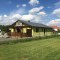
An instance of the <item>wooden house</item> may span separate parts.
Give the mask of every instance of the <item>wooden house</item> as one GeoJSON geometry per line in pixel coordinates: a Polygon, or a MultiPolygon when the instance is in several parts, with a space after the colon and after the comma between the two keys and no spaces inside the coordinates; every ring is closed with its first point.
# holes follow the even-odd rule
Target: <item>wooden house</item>
{"type": "Polygon", "coordinates": [[[52,28],[50,28],[50,27],[40,23],[34,23],[29,21],[17,20],[17,21],[13,23],[13,24],[8,27],[7,31],[8,35],[14,37],[12,36],[17,37],[15,36],[22,37],[35,37],[40,36],[51,35],[52,33],[52,28]]]}

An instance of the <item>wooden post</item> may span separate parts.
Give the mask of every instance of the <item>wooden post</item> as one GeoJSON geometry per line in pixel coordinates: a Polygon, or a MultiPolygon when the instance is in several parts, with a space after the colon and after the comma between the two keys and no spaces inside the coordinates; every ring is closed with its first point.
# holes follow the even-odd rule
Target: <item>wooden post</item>
{"type": "Polygon", "coordinates": [[[40,27],[39,29],[39,38],[40,36],[40,27]]]}
{"type": "Polygon", "coordinates": [[[22,39],[23,35],[23,27],[20,29],[22,29],[21,36],[22,39]]]}
{"type": "Polygon", "coordinates": [[[47,27],[46,29],[46,37],[47,35],[47,27]]]}
{"type": "Polygon", "coordinates": [[[32,27],[30,27],[31,29],[31,38],[32,36],[32,27]]]}
{"type": "Polygon", "coordinates": [[[45,35],[45,27],[44,29],[44,37],[45,35]]]}

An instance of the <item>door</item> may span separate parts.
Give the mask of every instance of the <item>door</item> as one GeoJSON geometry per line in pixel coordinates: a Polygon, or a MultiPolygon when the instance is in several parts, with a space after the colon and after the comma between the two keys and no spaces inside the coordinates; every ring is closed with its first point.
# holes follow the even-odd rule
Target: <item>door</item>
{"type": "Polygon", "coordinates": [[[32,29],[27,29],[27,37],[32,37],[32,29]]]}

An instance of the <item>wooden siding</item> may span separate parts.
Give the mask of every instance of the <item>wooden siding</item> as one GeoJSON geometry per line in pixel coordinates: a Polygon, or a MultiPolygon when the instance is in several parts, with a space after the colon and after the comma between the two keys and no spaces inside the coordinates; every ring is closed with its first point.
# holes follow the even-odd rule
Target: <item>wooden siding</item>
{"type": "Polygon", "coordinates": [[[17,28],[9,28],[9,30],[11,31],[7,32],[9,36],[11,36],[18,37],[16,36],[21,37],[32,37],[32,29],[29,27],[21,27],[23,28],[19,27],[18,27],[20,30],[18,33],[17,28]],[[31,31],[30,32],[30,30],[31,30],[31,31]]]}
{"type": "Polygon", "coordinates": [[[44,28],[39,28],[39,31],[37,33],[36,28],[34,28],[32,29],[32,37],[37,37],[37,36],[49,36],[52,35],[53,33],[52,31],[50,31],[51,29],[45,29],[45,33],[44,33],[44,28]],[[48,31],[49,30],[49,31],[48,31]]]}

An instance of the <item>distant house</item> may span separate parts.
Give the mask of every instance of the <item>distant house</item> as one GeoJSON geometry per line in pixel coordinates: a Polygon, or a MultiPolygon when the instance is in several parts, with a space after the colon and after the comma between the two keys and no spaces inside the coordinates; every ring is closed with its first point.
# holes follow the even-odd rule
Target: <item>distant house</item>
{"type": "Polygon", "coordinates": [[[60,35],[60,27],[56,26],[51,26],[53,29],[55,34],[56,34],[60,35]]]}
{"type": "Polygon", "coordinates": [[[56,26],[51,26],[55,31],[59,31],[60,29],[60,27],[56,26]]]}
{"type": "Polygon", "coordinates": [[[7,32],[9,36],[12,36],[17,37],[15,36],[22,37],[35,37],[40,36],[51,35],[52,34],[52,30],[54,30],[48,26],[45,25],[40,23],[35,23],[28,21],[19,20],[13,23],[13,24],[8,27],[7,32]]]}

